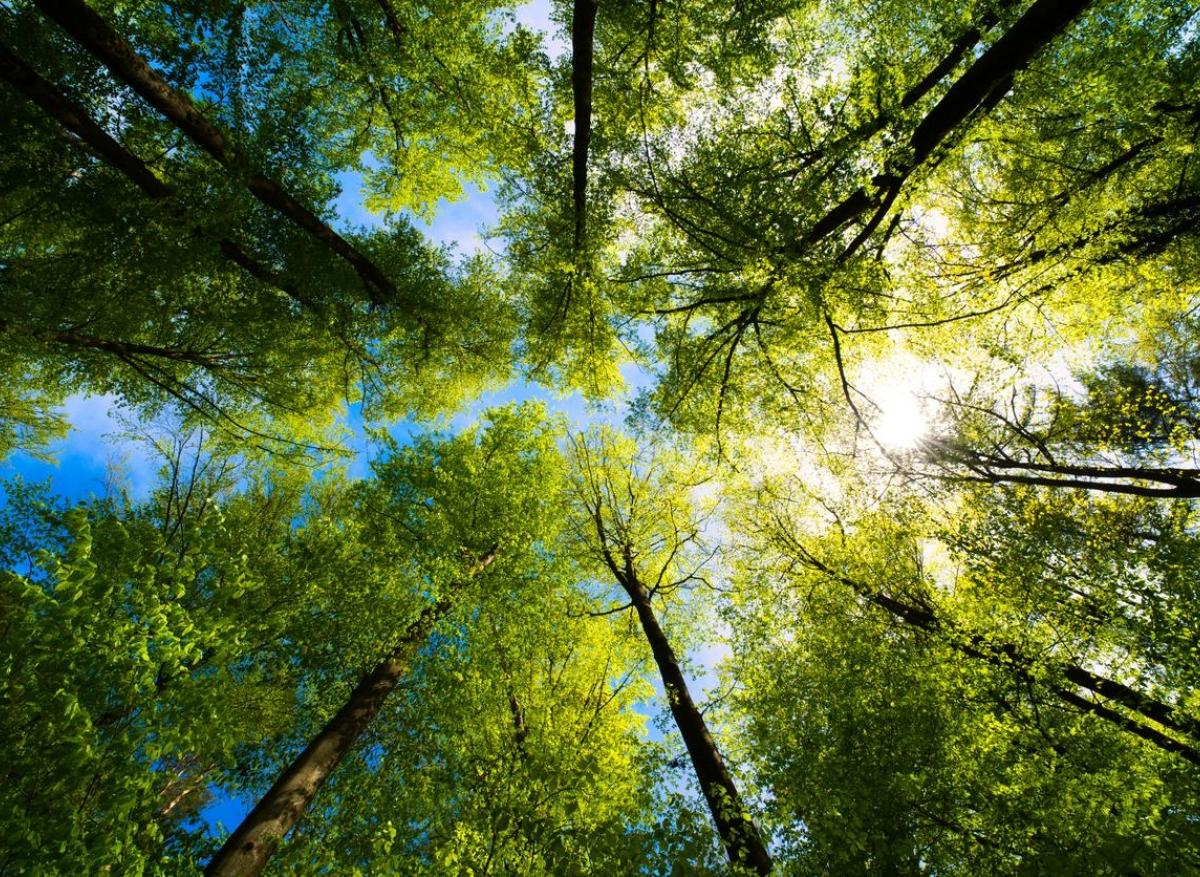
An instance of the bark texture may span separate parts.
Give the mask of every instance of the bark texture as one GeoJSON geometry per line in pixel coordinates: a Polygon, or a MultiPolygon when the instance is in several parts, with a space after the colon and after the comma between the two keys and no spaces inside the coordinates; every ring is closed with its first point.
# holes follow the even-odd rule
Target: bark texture
{"type": "Polygon", "coordinates": [[[574,247],[577,251],[583,244],[586,231],[587,185],[592,119],[592,93],[595,22],[598,8],[598,0],[574,0],[572,30],[572,84],[575,120],[574,127],[572,166],[574,224],[574,247]]]}
{"type": "Polygon", "coordinates": [[[196,144],[238,177],[258,200],[277,211],[350,264],[363,282],[374,305],[391,303],[399,296],[396,288],[376,265],[280,185],[254,168],[230,146],[224,134],[201,113],[188,96],[169,85],[129,43],[102,17],[81,0],[34,0],[39,9],[53,20],[79,44],[170,121],[196,144]]]}
{"type": "MultiPolygon", "coordinates": [[[[619,565],[606,547],[604,552],[607,565],[630,598],[650,647],[662,680],[672,715],[683,739],[699,783],[722,843],[731,862],[751,869],[759,875],[768,875],[774,866],[757,827],[744,807],[739,792],[701,713],[693,699],[677,658],[653,611],[648,591],[640,580],[630,552],[626,551],[623,565],[619,565]]],[[[608,544],[607,535],[598,514],[595,519],[602,546],[608,544]]]]}
{"type": "MultiPolygon", "coordinates": [[[[205,877],[247,877],[261,873],[280,841],[302,818],[321,786],[351,750],[363,732],[375,718],[390,694],[405,675],[416,650],[427,638],[434,625],[453,605],[448,596],[424,609],[418,618],[411,623],[390,654],[376,665],[357,685],[346,702],[289,766],[241,823],[205,868],[205,877]]],[[[481,572],[494,562],[496,552],[493,548],[476,563],[472,575],[481,572]]]]}

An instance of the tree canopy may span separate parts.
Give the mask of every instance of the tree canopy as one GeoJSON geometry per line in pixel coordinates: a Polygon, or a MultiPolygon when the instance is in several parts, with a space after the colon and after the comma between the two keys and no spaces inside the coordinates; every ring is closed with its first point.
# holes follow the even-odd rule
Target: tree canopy
{"type": "Polygon", "coordinates": [[[6,0],[0,8],[0,650],[0,875],[980,875],[1200,875],[1200,9],[1186,0],[847,0],[479,2],[6,0]],[[150,489],[73,483],[70,410],[79,400],[106,400],[123,426],[118,440],[154,462],[150,489]],[[436,242],[428,231],[461,199],[496,208],[484,245],[436,242]],[[20,477],[31,458],[65,466],[52,481],[20,477]]]}

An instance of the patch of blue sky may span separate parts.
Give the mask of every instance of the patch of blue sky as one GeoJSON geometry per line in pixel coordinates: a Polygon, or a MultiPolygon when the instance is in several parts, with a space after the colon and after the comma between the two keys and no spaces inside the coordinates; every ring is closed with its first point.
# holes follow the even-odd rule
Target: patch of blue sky
{"type": "Polygon", "coordinates": [[[550,0],[533,0],[516,7],[513,12],[514,22],[541,36],[543,47],[552,62],[556,62],[569,54],[569,41],[565,27],[552,19],[552,5],[550,0]]]}
{"type": "Polygon", "coordinates": [[[466,255],[480,252],[485,249],[498,250],[496,242],[487,237],[488,230],[496,225],[499,219],[499,209],[492,192],[468,183],[464,188],[464,197],[454,201],[443,199],[438,202],[434,219],[430,223],[415,217],[413,222],[433,243],[454,248],[458,253],[466,255]]]}
{"type": "Polygon", "coordinates": [[[112,495],[123,490],[134,499],[147,497],[154,484],[161,462],[146,444],[129,438],[127,426],[119,419],[119,400],[111,395],[96,396],[76,395],[68,398],[61,409],[70,425],[68,434],[44,449],[48,461],[19,450],[0,463],[0,479],[19,477],[28,483],[49,481],[54,492],[70,501],[79,501],[112,495]]]}
{"type": "MultiPolygon", "coordinates": [[[[499,208],[491,191],[468,182],[464,187],[463,195],[454,199],[442,198],[435,204],[433,221],[428,221],[409,211],[401,212],[433,245],[449,247],[459,255],[471,255],[487,249],[498,249],[497,242],[487,239],[487,231],[499,220],[499,208]]],[[[367,208],[362,174],[355,171],[342,171],[336,178],[341,190],[331,205],[337,216],[336,224],[341,231],[359,228],[376,229],[385,227],[390,220],[386,214],[374,212],[367,208]]]]}
{"type": "MultiPolygon", "coordinates": [[[[346,475],[353,479],[361,479],[370,476],[370,463],[377,453],[366,430],[362,413],[362,407],[359,402],[349,406],[341,421],[348,433],[342,444],[351,456],[346,466],[346,475]]],[[[398,423],[393,429],[400,428],[398,423]]]]}
{"type": "Polygon", "coordinates": [[[226,789],[216,785],[210,785],[208,789],[210,796],[209,802],[200,809],[198,816],[200,824],[195,827],[203,827],[210,836],[221,837],[236,828],[253,808],[255,802],[248,796],[230,794],[226,789]]]}
{"type": "MultiPolygon", "coordinates": [[[[161,462],[119,419],[119,401],[113,396],[77,396],[68,399],[62,409],[71,427],[67,436],[47,448],[51,463],[19,451],[0,464],[0,478],[19,476],[28,481],[50,480],[53,491],[75,502],[124,490],[134,499],[146,497],[153,486],[161,462]]],[[[653,383],[653,374],[628,361],[619,368],[627,386],[613,401],[591,402],[578,393],[564,393],[529,380],[515,380],[504,387],[482,395],[463,410],[430,425],[403,420],[388,428],[394,439],[406,444],[417,434],[431,428],[457,432],[480,421],[491,407],[531,401],[544,403],[549,412],[564,416],[573,431],[599,424],[619,427],[628,415],[630,400],[653,383]]],[[[498,222],[499,210],[492,191],[468,184],[461,199],[440,199],[431,222],[407,213],[407,217],[434,245],[445,246],[461,256],[501,248],[487,233],[498,222]]],[[[362,174],[346,171],[337,177],[341,192],[331,205],[341,230],[383,228],[389,217],[366,209],[362,174]]],[[[512,21],[542,35],[544,48],[553,62],[570,52],[564,27],[552,20],[550,0],[535,0],[514,9],[512,21]]],[[[200,811],[199,818],[209,832],[218,835],[242,822],[254,802],[213,785],[211,801],[200,811]]],[[[365,430],[360,405],[350,405],[343,420],[349,434],[344,444],[353,456],[348,467],[350,477],[367,477],[370,459],[378,453],[365,430]]],[[[701,701],[716,689],[716,667],[728,654],[728,647],[719,642],[692,651],[689,663],[698,672],[692,686],[701,701]]],[[[651,739],[676,743],[658,674],[650,674],[656,696],[634,707],[652,719],[647,730],[651,739]]]]}

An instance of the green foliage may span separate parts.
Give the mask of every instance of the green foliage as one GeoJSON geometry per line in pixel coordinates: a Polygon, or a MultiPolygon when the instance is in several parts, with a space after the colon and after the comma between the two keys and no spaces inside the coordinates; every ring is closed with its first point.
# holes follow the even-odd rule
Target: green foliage
{"type": "Polygon", "coordinates": [[[8,484],[2,581],[4,739],[9,740],[2,806],[7,867],[18,873],[99,872],[117,867],[128,873],[169,873],[183,865],[163,842],[184,829],[205,800],[214,774],[235,764],[235,750],[249,737],[270,739],[286,726],[293,698],[286,670],[281,673],[261,643],[277,632],[280,610],[270,607],[288,592],[275,552],[286,540],[301,495],[284,481],[231,496],[212,481],[167,488],[144,508],[108,502],[69,507],[35,487],[8,484]]]}
{"type": "MultiPolygon", "coordinates": [[[[1177,0],[627,2],[598,4],[587,89],[580,51],[555,59],[510,4],[398,0],[88,3],[189,108],[187,124],[154,107],[47,12],[69,0],[13,0],[0,16],[0,458],[51,454],[69,397],[107,395],[163,464],[151,493],[67,503],[42,486],[7,480],[0,520],[0,874],[195,874],[223,843],[206,804],[260,799],[383,660],[401,675],[270,861],[268,874],[745,874],[727,825],[761,828],[777,874],[1200,874],[1199,498],[1200,34],[1195,4],[1177,0]],[[650,375],[624,430],[569,424],[546,406],[510,404],[449,432],[446,419],[513,378],[609,400],[633,363],[650,375]],[[472,257],[430,245],[418,225],[473,186],[497,193],[500,249],[472,257]],[[914,447],[896,447],[884,426],[898,387],[924,395],[926,431],[914,447]],[[359,423],[374,459],[362,478],[342,467],[359,423]],[[368,227],[337,215],[361,182],[368,227]],[[211,122],[217,147],[190,127],[211,122]]],[[[554,2],[550,14],[569,44],[577,3],[554,2]]]]}
{"type": "MultiPolygon", "coordinates": [[[[506,376],[515,316],[483,260],[455,264],[423,242],[401,215],[392,215],[385,229],[345,233],[396,287],[393,302],[369,303],[357,276],[304,232],[253,198],[243,179],[218,167],[189,142],[178,143],[170,125],[118,84],[23,3],[0,22],[0,38],[93,118],[148,167],[174,194],[152,199],[15,89],[0,90],[6,141],[17,145],[0,159],[0,185],[8,208],[0,232],[0,324],[8,366],[32,391],[5,405],[5,450],[33,439],[48,426],[45,410],[73,392],[113,393],[145,419],[167,407],[277,452],[326,444],[343,405],[361,401],[369,418],[438,414],[506,376]],[[231,240],[275,280],[243,269],[225,254],[231,240]]],[[[451,4],[435,13],[399,6],[398,36],[391,35],[377,5],[336,3],[332,8],[229,4],[112,14],[177,88],[190,89],[202,112],[227,131],[241,162],[259,168],[329,223],[341,173],[365,170],[379,210],[420,209],[461,192],[460,183],[525,162],[521,137],[510,133],[532,91],[529,81],[540,67],[527,31],[503,37],[488,8],[451,4]],[[466,108],[467,84],[482,89],[466,108]]]]}
{"type": "MultiPolygon", "coordinates": [[[[868,514],[807,547],[836,573],[799,564],[787,505],[776,500],[747,514],[761,523],[745,547],[732,626],[737,633],[730,673],[741,683],[730,712],[744,731],[744,751],[773,795],[770,811],[795,873],[1097,874],[1136,868],[1140,873],[1169,874],[1195,859],[1198,839],[1192,819],[1198,792],[1192,768],[1064,705],[1045,689],[1062,655],[1080,656],[1079,644],[1069,642],[1065,612],[1053,614],[1052,601],[1064,599],[1061,578],[1034,597],[1034,576],[1056,576],[1029,555],[1062,538],[1057,527],[1015,538],[997,535],[995,550],[1026,554],[1021,570],[982,569],[980,545],[955,545],[968,568],[948,586],[930,545],[913,541],[911,512],[892,521],[868,514]],[[1046,655],[1046,664],[1029,678],[957,647],[954,637],[913,627],[838,578],[844,575],[909,604],[928,608],[993,642],[1019,643],[1025,654],[1046,655]],[[1011,606],[1013,624],[1004,627],[998,618],[1011,606]]],[[[1111,645],[1150,641],[1165,631],[1131,633],[1112,624],[1107,643],[1089,642],[1111,670],[1120,667],[1111,645]]],[[[1081,581],[1096,581],[1085,570],[1075,569],[1081,581]]]]}

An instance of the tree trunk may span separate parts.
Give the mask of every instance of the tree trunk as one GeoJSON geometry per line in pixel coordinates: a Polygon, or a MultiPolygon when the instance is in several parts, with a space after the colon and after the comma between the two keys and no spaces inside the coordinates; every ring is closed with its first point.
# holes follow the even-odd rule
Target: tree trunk
{"type": "Polygon", "coordinates": [[[943,97],[929,112],[915,130],[910,141],[913,151],[912,168],[922,164],[951,132],[988,99],[1001,97],[1015,74],[1022,69],[1088,7],[1090,0],[1037,0],[996,42],[958,78],[943,97]]]}
{"type": "MultiPolygon", "coordinates": [[[[999,20],[995,10],[989,10],[982,15],[978,24],[969,28],[961,34],[944,57],[922,80],[907,91],[901,102],[901,107],[907,108],[915,105],[944,78],[960,64],[968,52],[976,46],[982,37],[983,33],[995,26],[999,20]]],[[[1011,5],[1015,0],[1006,0],[999,6],[1006,7],[1011,5]]]]}
{"type": "Polygon", "coordinates": [[[35,0],[36,5],[83,47],[223,166],[235,173],[258,200],[276,210],[351,265],[363,282],[373,304],[394,303],[399,292],[377,266],[277,183],[253,168],[229,146],[223,133],[202,114],[189,97],[170,86],[107,21],[81,0],[35,0]]]}
{"type": "Polygon", "coordinates": [[[677,659],[653,612],[648,594],[628,563],[621,583],[631,598],[659,670],[671,711],[689,754],[696,775],[725,849],[731,862],[752,868],[756,874],[765,875],[772,871],[772,861],[755,824],[743,807],[739,793],[700,711],[694,702],[677,659]]]}
{"type": "Polygon", "coordinates": [[[1181,467],[1162,468],[1125,466],[1100,466],[1081,464],[1041,463],[990,455],[953,443],[931,444],[927,456],[930,461],[945,467],[958,466],[968,470],[973,475],[947,476],[948,478],[986,483],[1016,483],[1059,488],[1069,488],[1140,496],[1182,499],[1200,497],[1200,471],[1181,467]],[[1133,483],[1138,481],[1169,486],[1159,487],[1133,483]]]}
{"type": "Polygon", "coordinates": [[[392,652],[361,680],[342,707],[284,772],[230,836],[205,868],[206,877],[244,877],[261,873],[279,842],[303,816],[322,784],[351,750],[363,731],[370,725],[389,695],[406,673],[414,650],[427,636],[434,623],[450,608],[449,600],[442,600],[424,610],[392,652]]]}
{"type": "MultiPolygon", "coordinates": [[[[907,624],[930,633],[949,633],[948,644],[957,651],[1007,670],[1026,683],[1038,682],[1030,670],[1031,661],[1010,644],[995,644],[981,636],[967,634],[939,618],[929,609],[908,604],[847,577],[839,575],[801,548],[803,562],[848,586],[863,598],[907,624]]],[[[1093,673],[1077,665],[1067,664],[1061,669],[1065,680],[1117,703],[1174,731],[1200,739],[1200,722],[1127,686],[1093,673]]],[[[1200,751],[1094,701],[1088,700],[1069,688],[1049,683],[1049,689],[1056,697],[1082,711],[1091,713],[1165,750],[1178,755],[1195,764],[1200,764],[1200,751]]]]}
{"type": "MultiPolygon", "coordinates": [[[[344,705],[282,774],[232,834],[206,867],[205,877],[247,877],[261,873],[278,844],[301,819],[320,788],[377,715],[389,695],[406,673],[414,651],[428,636],[433,626],[452,606],[451,597],[452,593],[423,610],[388,656],[360,681],[344,705]]],[[[496,551],[494,547],[476,562],[471,575],[480,573],[494,562],[496,551]]]]}
{"type": "MultiPolygon", "coordinates": [[[[872,208],[878,208],[866,227],[843,254],[842,259],[857,249],[878,224],[896,198],[905,179],[927,161],[950,134],[980,107],[989,108],[1001,99],[1011,84],[1013,75],[1024,67],[1086,9],[1091,0],[1037,0],[1017,21],[958,78],[918,124],[910,138],[911,155],[902,167],[889,169],[875,177],[876,192],[858,189],[820,219],[799,243],[789,248],[789,254],[797,255],[872,208]]],[[[945,59],[931,72],[930,77],[938,74],[945,65],[953,66],[960,48],[964,54],[976,37],[969,31],[945,59]]],[[[927,77],[911,93],[913,103],[936,83],[927,77]]],[[[986,17],[980,24],[989,24],[986,17]]]]}
{"type": "Polygon", "coordinates": [[[6,47],[0,45],[0,76],[82,141],[106,162],[122,173],[152,199],[161,199],[171,196],[171,190],[136,156],[127,150],[98,125],[83,109],[60,92],[26,63],[6,47]]]}
{"type": "Polygon", "coordinates": [[[574,127],[572,166],[573,176],[574,248],[577,252],[583,244],[586,228],[586,198],[592,110],[593,48],[595,22],[598,8],[598,0],[575,0],[573,8],[572,29],[572,84],[575,120],[574,127]]]}
{"type": "MultiPolygon", "coordinates": [[[[150,198],[159,201],[173,199],[177,193],[139,158],[106,132],[85,110],[42,77],[23,60],[5,47],[0,46],[0,76],[75,136],[105,162],[120,172],[150,198]]],[[[217,242],[222,255],[263,283],[278,289],[305,307],[312,307],[292,282],[250,255],[238,244],[228,238],[222,238],[217,242]]],[[[176,204],[172,213],[178,220],[187,222],[186,211],[182,204],[176,204]]],[[[210,238],[207,230],[194,226],[192,230],[210,238]]]]}

